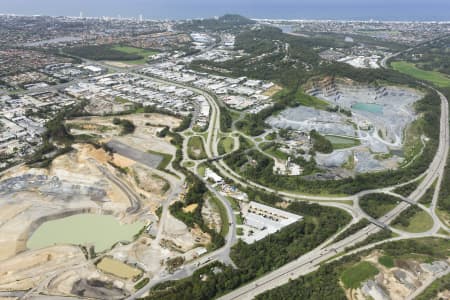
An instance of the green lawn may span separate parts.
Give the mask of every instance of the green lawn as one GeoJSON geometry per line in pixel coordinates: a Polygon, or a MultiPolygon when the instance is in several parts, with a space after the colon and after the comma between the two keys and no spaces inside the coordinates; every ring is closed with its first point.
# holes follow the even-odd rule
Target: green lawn
{"type": "Polygon", "coordinates": [[[113,49],[124,53],[140,55],[144,58],[137,60],[126,61],[127,64],[144,64],[147,60],[148,57],[157,53],[156,51],[139,48],[127,46],[124,46],[116,45],[111,48],[113,49]]]}
{"type": "Polygon", "coordinates": [[[225,137],[219,141],[218,150],[219,150],[219,154],[225,154],[229,153],[233,150],[234,144],[234,139],[230,137],[225,137]]]}
{"type": "Polygon", "coordinates": [[[188,154],[190,159],[198,160],[207,158],[207,156],[204,147],[202,138],[198,136],[194,136],[189,139],[188,144],[188,154]]]}
{"type": "Polygon", "coordinates": [[[428,71],[417,68],[414,64],[408,62],[402,61],[392,62],[391,65],[393,69],[411,76],[421,80],[429,81],[437,86],[442,87],[450,87],[450,78],[444,74],[439,72],[433,71],[428,71]]]}
{"type": "Polygon", "coordinates": [[[203,177],[205,176],[206,167],[205,164],[200,164],[197,168],[198,174],[203,177]]]}
{"type": "Polygon", "coordinates": [[[190,168],[192,167],[196,164],[194,162],[190,161],[186,161],[183,165],[185,166],[183,167],[190,168]]]}
{"type": "Polygon", "coordinates": [[[379,273],[379,270],[375,266],[368,262],[363,261],[345,270],[341,275],[341,279],[343,283],[346,288],[356,288],[360,287],[361,283],[373,277],[379,273]]]}

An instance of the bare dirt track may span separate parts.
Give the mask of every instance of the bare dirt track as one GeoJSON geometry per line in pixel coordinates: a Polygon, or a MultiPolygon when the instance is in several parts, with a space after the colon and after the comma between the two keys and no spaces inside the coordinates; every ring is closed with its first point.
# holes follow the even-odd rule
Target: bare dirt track
{"type": "Polygon", "coordinates": [[[144,276],[152,278],[165,270],[167,259],[182,256],[195,257],[195,247],[210,243],[210,237],[197,228],[189,228],[168,213],[168,206],[185,192],[183,180],[172,174],[156,169],[162,156],[149,153],[158,152],[174,155],[176,150],[168,138],[161,138],[156,135],[164,126],[175,127],[181,122],[177,118],[155,114],[136,114],[119,117],[132,121],[136,128],[132,134],[122,135],[120,126],[112,125],[112,117],[85,117],[67,121],[72,134],[96,136],[95,142],[100,144],[112,141],[121,145],[124,151],[108,152],[101,147],[83,143],[73,144],[74,150],[58,157],[45,169],[31,169],[25,166],[4,173],[0,181],[0,292],[19,292],[26,297],[38,294],[42,295],[75,296],[102,299],[122,299],[133,292],[135,282],[130,278],[121,278],[98,268],[96,264],[102,257],[106,256],[144,272],[144,276]],[[115,245],[94,257],[89,245],[55,245],[35,250],[27,249],[27,241],[36,229],[47,221],[81,213],[104,214],[112,215],[121,223],[142,222],[146,225],[133,242],[118,241],[115,245]],[[159,207],[165,207],[166,213],[158,219],[156,212],[159,207]],[[129,151],[135,151],[139,156],[130,155],[129,151]]]}

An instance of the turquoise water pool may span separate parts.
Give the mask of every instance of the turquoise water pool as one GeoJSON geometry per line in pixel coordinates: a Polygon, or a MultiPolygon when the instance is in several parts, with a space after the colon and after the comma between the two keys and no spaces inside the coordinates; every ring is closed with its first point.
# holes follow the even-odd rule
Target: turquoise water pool
{"type": "Polygon", "coordinates": [[[370,112],[376,114],[383,114],[383,106],[378,104],[372,103],[354,103],[351,108],[357,110],[365,111],[370,112]]]}

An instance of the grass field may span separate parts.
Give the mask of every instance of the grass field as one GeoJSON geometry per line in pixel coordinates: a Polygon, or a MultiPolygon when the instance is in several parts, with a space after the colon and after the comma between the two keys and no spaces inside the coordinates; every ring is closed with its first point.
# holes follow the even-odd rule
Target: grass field
{"type": "Polygon", "coordinates": [[[390,268],[394,267],[394,259],[390,256],[385,255],[380,257],[379,256],[378,262],[382,265],[388,268],[390,268]]]}
{"type": "Polygon", "coordinates": [[[148,277],[146,277],[144,278],[135,284],[134,287],[137,291],[138,290],[144,287],[150,280],[148,277]]]}
{"type": "Polygon", "coordinates": [[[424,232],[432,228],[433,224],[433,221],[429,214],[422,210],[422,211],[418,212],[412,216],[409,220],[410,224],[406,227],[399,225],[394,226],[394,228],[409,232],[414,233],[424,232]]]}
{"type": "MultiPolygon", "coordinates": [[[[330,106],[328,102],[326,101],[313,96],[311,96],[305,93],[302,89],[298,89],[295,94],[294,96],[296,101],[301,105],[323,110],[330,106]]],[[[291,92],[287,89],[284,89],[280,91],[275,95],[274,94],[274,99],[278,99],[287,95],[287,94],[291,92]]]]}
{"type": "Polygon", "coordinates": [[[189,139],[188,144],[188,154],[190,159],[198,160],[207,158],[207,156],[204,147],[202,138],[198,136],[194,136],[189,139]]]}
{"type": "Polygon", "coordinates": [[[334,150],[348,148],[360,145],[360,141],[357,139],[342,137],[330,135],[326,135],[325,138],[331,142],[334,150]]]}
{"type": "Polygon", "coordinates": [[[233,210],[239,212],[240,210],[239,203],[238,205],[238,200],[235,199],[229,196],[226,196],[226,198],[229,202],[233,210]]]}
{"type": "Polygon", "coordinates": [[[436,213],[439,218],[445,225],[450,226],[450,214],[445,211],[442,210],[437,208],[436,211],[436,213]]]}
{"type": "Polygon", "coordinates": [[[328,102],[324,100],[318,98],[307,94],[300,90],[297,92],[295,96],[298,102],[302,105],[324,110],[325,109],[330,106],[328,102]]]}
{"type": "Polygon", "coordinates": [[[206,167],[204,163],[200,164],[197,168],[197,171],[200,176],[204,177],[205,175],[206,167]]]}
{"type": "Polygon", "coordinates": [[[150,55],[154,55],[158,52],[150,50],[145,49],[132,47],[128,46],[123,46],[117,45],[112,47],[112,49],[125,53],[131,54],[135,54],[143,57],[144,58],[138,60],[126,61],[127,64],[145,64],[145,63],[150,55]]]}
{"type": "Polygon", "coordinates": [[[236,224],[238,225],[242,225],[243,223],[243,219],[240,213],[237,213],[235,214],[236,218],[236,224]]]}
{"type": "Polygon", "coordinates": [[[421,151],[424,146],[421,141],[421,137],[423,133],[424,120],[423,118],[419,118],[408,125],[405,131],[404,145],[403,148],[405,159],[404,164],[408,163],[416,157],[421,151]]]}
{"type": "Polygon", "coordinates": [[[195,164],[194,162],[190,161],[186,161],[183,165],[184,167],[189,168],[193,167],[195,164]]]}
{"type": "Polygon", "coordinates": [[[120,261],[107,257],[104,257],[97,265],[97,267],[104,272],[110,274],[114,275],[118,277],[126,279],[130,279],[139,275],[143,272],[142,271],[138,269],[132,267],[120,261]]]}
{"type": "Polygon", "coordinates": [[[158,170],[164,171],[168,165],[171,161],[172,159],[172,155],[164,153],[154,151],[150,150],[146,151],[151,154],[158,155],[163,157],[163,159],[157,167],[158,170]]]}
{"type": "Polygon", "coordinates": [[[379,218],[387,213],[396,207],[400,199],[390,195],[384,194],[369,194],[360,198],[360,207],[369,215],[374,218],[379,218]]]}
{"type": "Polygon", "coordinates": [[[393,69],[405,74],[409,75],[420,80],[428,81],[434,84],[439,87],[450,87],[450,78],[444,74],[439,72],[433,71],[428,71],[417,68],[414,64],[408,62],[402,61],[392,62],[391,65],[393,69]]]}
{"type": "Polygon", "coordinates": [[[267,143],[265,142],[266,143],[261,143],[260,146],[263,151],[275,157],[280,160],[287,160],[289,156],[288,154],[284,152],[279,150],[277,144],[272,143],[268,142],[267,143]]]}
{"type": "Polygon", "coordinates": [[[225,154],[229,153],[233,150],[234,144],[234,139],[230,137],[226,137],[222,139],[219,142],[218,148],[219,154],[225,154]]]}
{"type": "Polygon", "coordinates": [[[145,64],[149,56],[157,53],[156,51],[145,49],[128,46],[116,45],[89,45],[85,46],[66,48],[63,52],[76,56],[98,61],[107,61],[118,66],[136,65],[141,64],[145,64]]]}
{"type": "Polygon", "coordinates": [[[433,220],[429,214],[416,206],[411,206],[400,214],[391,224],[395,228],[405,231],[415,233],[424,232],[432,228],[433,224],[433,220]]]}
{"type": "Polygon", "coordinates": [[[219,213],[221,220],[222,223],[221,226],[220,234],[224,237],[228,234],[229,230],[229,222],[228,217],[225,206],[222,203],[222,202],[212,195],[211,196],[211,201],[219,213]]]}
{"type": "Polygon", "coordinates": [[[379,273],[378,269],[370,263],[365,261],[357,264],[345,270],[342,274],[341,279],[343,283],[346,288],[356,288],[360,287],[361,283],[373,277],[379,273]]]}

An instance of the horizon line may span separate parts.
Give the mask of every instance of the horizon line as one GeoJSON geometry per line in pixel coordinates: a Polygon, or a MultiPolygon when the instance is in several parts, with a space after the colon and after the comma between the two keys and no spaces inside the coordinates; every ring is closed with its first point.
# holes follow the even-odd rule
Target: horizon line
{"type": "MultiPolygon", "coordinates": [[[[450,20],[405,20],[383,20],[374,18],[366,19],[356,19],[348,18],[350,19],[316,18],[304,18],[306,19],[298,18],[257,18],[249,17],[239,14],[234,14],[256,21],[276,21],[280,22],[284,21],[297,22],[320,21],[327,22],[362,22],[401,23],[450,23],[450,20]]],[[[0,16],[23,17],[40,17],[63,18],[86,19],[102,19],[106,18],[116,20],[140,20],[140,16],[92,16],[82,16],[82,17],[74,15],[57,15],[35,14],[0,13],[0,16]]],[[[200,17],[182,18],[145,18],[143,15],[142,21],[172,21],[195,20],[213,19],[219,16],[200,17]]]]}

